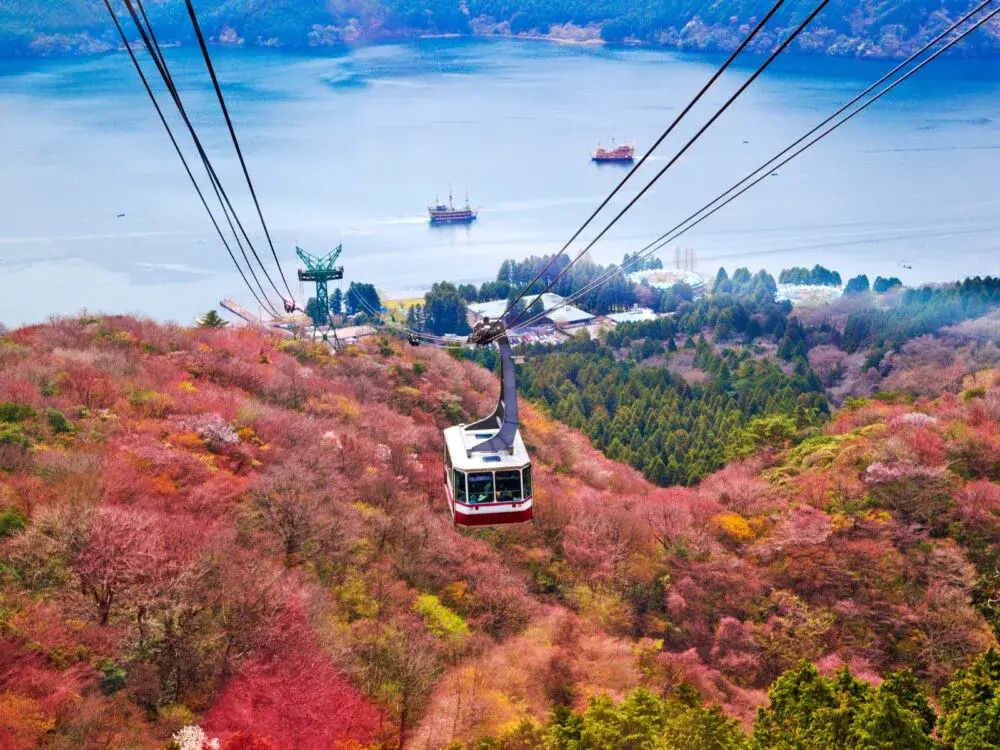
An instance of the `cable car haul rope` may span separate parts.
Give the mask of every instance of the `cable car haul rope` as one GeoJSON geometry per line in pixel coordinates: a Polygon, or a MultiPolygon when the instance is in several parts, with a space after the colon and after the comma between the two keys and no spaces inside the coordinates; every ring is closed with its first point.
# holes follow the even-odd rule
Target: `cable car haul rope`
{"type": "MultiPolygon", "coordinates": [[[[508,332],[529,326],[603,285],[675,240],[762,181],[766,177],[838,129],[998,14],[997,0],[984,0],[898,65],[776,155],[656,239],[558,303],[522,322],[527,313],[581,258],[621,220],[823,10],[830,0],[820,0],[812,10],[677,152],[553,278],[545,280],[547,273],[633,176],[782,7],[786,0],[776,0],[768,11],[626,175],[512,301],[498,319],[479,322],[463,346],[497,346],[500,363],[500,391],[496,408],[489,416],[470,424],[460,424],[444,429],[444,489],[453,523],[457,526],[502,525],[532,521],[534,510],[530,459],[520,434],[514,364],[508,332]],[[531,305],[520,304],[527,295],[536,295],[531,305]]],[[[287,312],[296,308],[262,211],[236,132],[191,0],[184,1],[278,274],[289,297],[284,298],[250,239],[211,162],[184,107],[141,0],[123,1],[195,146],[231,234],[256,285],[252,285],[215,216],[174,135],[109,0],[103,2],[209,219],[248,289],[261,306],[276,311],[245,250],[244,243],[287,312]]],[[[457,345],[454,339],[436,336],[390,322],[415,346],[424,340],[445,347],[457,345]]],[[[362,298],[360,303],[377,318],[381,315],[362,298]]]]}
{"type": "MultiPolygon", "coordinates": [[[[261,224],[272,251],[278,274],[289,297],[284,297],[261,258],[216,171],[188,114],[141,0],[124,0],[125,7],[183,123],[200,158],[232,237],[256,286],[252,286],[221,228],[169,125],[150,83],[109,0],[104,0],[105,7],[138,75],[205,210],[222,243],[244,282],[259,305],[277,316],[279,307],[290,313],[296,308],[288,283],[275,250],[228,111],[207,47],[202,44],[203,55],[261,224]],[[257,266],[281,301],[280,305],[273,304],[245,250],[250,250],[257,266]]],[[[204,42],[193,7],[187,0],[188,11],[200,42],[204,42]]]]}

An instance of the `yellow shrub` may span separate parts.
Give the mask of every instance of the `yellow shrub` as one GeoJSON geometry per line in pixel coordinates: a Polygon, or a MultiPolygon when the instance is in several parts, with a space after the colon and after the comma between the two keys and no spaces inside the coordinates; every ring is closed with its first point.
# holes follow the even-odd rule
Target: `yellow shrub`
{"type": "Polygon", "coordinates": [[[717,516],[713,519],[713,523],[727,536],[732,540],[738,542],[744,542],[754,538],[754,533],[748,521],[736,513],[725,513],[717,516]]]}
{"type": "Polygon", "coordinates": [[[196,723],[197,719],[196,715],[188,708],[182,704],[173,704],[160,709],[157,712],[158,723],[164,730],[165,734],[172,734],[183,727],[196,723]]]}
{"type": "Polygon", "coordinates": [[[452,604],[459,604],[463,599],[468,587],[468,582],[464,580],[456,580],[444,587],[441,593],[446,601],[452,604]]]}
{"type": "Polygon", "coordinates": [[[198,434],[193,432],[183,432],[174,435],[174,442],[176,446],[190,450],[197,450],[204,447],[204,442],[198,434]]]}
{"type": "Polygon", "coordinates": [[[579,584],[573,588],[572,597],[582,618],[598,625],[600,629],[608,632],[623,631],[628,628],[629,620],[629,610],[622,600],[611,591],[603,590],[595,590],[584,584],[579,584]]]}
{"type": "Polygon", "coordinates": [[[365,582],[360,576],[352,575],[341,585],[334,590],[334,595],[346,611],[349,620],[362,619],[369,619],[377,616],[380,608],[378,602],[368,594],[365,582]]]}
{"type": "Polygon", "coordinates": [[[56,721],[44,712],[36,700],[9,692],[4,692],[0,697],[0,726],[16,739],[33,746],[38,746],[42,737],[54,729],[56,721]]]}
{"type": "Polygon", "coordinates": [[[425,594],[417,597],[412,609],[424,618],[427,629],[434,635],[453,642],[461,641],[468,633],[468,626],[462,617],[441,603],[435,595],[425,594]]]}
{"type": "Polygon", "coordinates": [[[170,476],[165,473],[162,473],[153,477],[153,483],[159,493],[163,494],[173,494],[177,492],[177,488],[170,476]]]}
{"type": "Polygon", "coordinates": [[[360,411],[356,403],[344,396],[339,394],[335,394],[335,398],[342,418],[349,421],[356,419],[360,415],[360,411]]]}

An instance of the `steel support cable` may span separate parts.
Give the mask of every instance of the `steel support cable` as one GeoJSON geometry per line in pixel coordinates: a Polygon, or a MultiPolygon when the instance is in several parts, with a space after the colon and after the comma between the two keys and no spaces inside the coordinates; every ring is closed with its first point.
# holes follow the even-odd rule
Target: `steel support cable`
{"type": "MultiPolygon", "coordinates": [[[[798,36],[827,5],[831,0],[822,0],[807,17],[768,57],[754,72],[727,100],[723,105],[685,144],[675,155],[614,217],[537,296],[532,305],[551,289],[655,184],[683,155],[728,109],[742,94],[798,36]]],[[[529,304],[508,323],[504,323],[504,328],[513,327],[531,306],[529,304]]]]}
{"type": "MultiPolygon", "coordinates": [[[[206,153],[201,147],[199,138],[192,131],[191,136],[199,150],[199,154],[234,240],[263,296],[267,299],[267,293],[253,269],[253,265],[247,256],[239,235],[233,223],[234,219],[242,232],[246,243],[266,276],[268,271],[261,262],[228,197],[206,153]]],[[[134,22],[142,34],[143,27],[148,33],[147,48],[155,63],[163,81],[182,117],[186,117],[186,112],[153,28],[145,10],[142,0],[135,0],[142,18],[144,26],[140,26],[139,21],[127,0],[126,5],[129,9],[134,22]]],[[[277,314],[277,308],[268,300],[268,306],[272,314],[277,314]]],[[[272,280],[267,277],[273,289],[281,296],[272,280]]]]}
{"type": "MultiPolygon", "coordinates": [[[[274,315],[278,315],[277,308],[272,304],[247,255],[236,228],[233,224],[234,219],[241,230],[248,246],[267,276],[267,272],[256,253],[209,159],[188,117],[152,28],[145,13],[141,0],[137,0],[146,26],[140,22],[129,0],[125,0],[125,4],[162,79],[191,135],[230,230],[253,278],[266,302],[264,306],[274,315]]],[[[272,288],[281,296],[271,281],[272,288]]]]}
{"type": "Polygon", "coordinates": [[[626,183],[642,166],[652,154],[713,85],[764,27],[781,7],[786,0],[778,0],[702,87],[657,139],[627,173],[570,238],[508,306],[501,316],[502,320],[544,275],[585,229],[610,202],[626,183]]]}
{"type": "Polygon", "coordinates": [[[290,299],[295,300],[282,268],[275,249],[254,188],[222,91],[203,35],[191,0],[185,0],[188,11],[219,102],[225,118],[228,129],[236,151],[259,218],[278,270],[290,299]]]}
{"type": "Polygon", "coordinates": [[[247,278],[243,269],[237,260],[204,196],[200,186],[194,176],[158,103],[138,60],[131,48],[127,38],[111,5],[109,0],[103,0],[117,31],[166,132],[210,220],[225,248],[244,282],[254,298],[261,307],[266,307],[247,278]]]}
{"type": "MultiPolygon", "coordinates": [[[[669,236],[663,236],[620,267],[614,267],[601,277],[557,305],[532,318],[522,325],[531,325],[550,313],[567,305],[606,282],[611,277],[661,249],[761,182],[769,175],[770,170],[695,220],[691,221],[760,171],[759,168],[673,229],[669,236]]],[[[831,126],[802,147],[773,167],[779,168],[789,163],[795,158],[862,112],[985,23],[1000,12],[998,7],[976,22],[923,61],[886,87],[841,120],[831,126]]],[[[925,52],[950,32],[994,1],[987,0],[935,39],[928,43],[909,59],[911,61],[925,52]]]]}
{"type": "Polygon", "coordinates": [[[172,98],[201,158],[234,239],[246,263],[266,302],[265,306],[276,316],[280,314],[269,298],[254,270],[236,230],[237,226],[258,264],[277,295],[282,296],[259,257],[230,199],[215,170],[187,113],[158,44],[155,39],[150,36],[153,32],[150,25],[148,33],[136,13],[131,0],[123,0],[160,75],[172,98]],[[236,227],[232,226],[235,219],[236,227]]]}

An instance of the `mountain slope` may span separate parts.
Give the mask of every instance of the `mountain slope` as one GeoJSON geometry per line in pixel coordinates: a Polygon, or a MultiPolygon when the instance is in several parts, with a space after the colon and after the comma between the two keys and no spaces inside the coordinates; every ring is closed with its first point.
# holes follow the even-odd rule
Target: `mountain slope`
{"type": "Polygon", "coordinates": [[[541,721],[553,706],[606,692],[619,697],[641,684],[668,695],[682,680],[747,723],[771,681],[805,657],[828,673],[845,663],[869,679],[907,665],[932,689],[996,640],[981,611],[992,615],[1000,503],[1000,394],[994,374],[981,375],[965,394],[916,403],[860,402],[837,414],[822,437],[724,469],[693,488],[654,489],[634,471],[601,457],[584,439],[525,404],[523,430],[535,460],[538,516],[533,526],[465,533],[453,530],[442,505],[439,428],[489,409],[497,381],[482,369],[433,349],[384,340],[333,358],[322,350],[241,330],[189,330],[121,317],[67,319],[15,331],[0,340],[0,647],[0,723],[12,747],[71,747],[84,736],[115,747],[159,747],[183,726],[197,724],[235,749],[255,736],[272,747],[327,747],[339,741],[430,746],[503,734],[525,719],[541,721]]]}

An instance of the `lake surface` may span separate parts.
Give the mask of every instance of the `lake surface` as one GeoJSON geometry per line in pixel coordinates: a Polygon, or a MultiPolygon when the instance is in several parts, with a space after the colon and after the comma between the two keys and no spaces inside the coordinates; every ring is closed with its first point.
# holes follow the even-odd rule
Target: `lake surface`
{"type": "MultiPolygon", "coordinates": [[[[294,280],[296,243],[318,255],[343,242],[346,279],[370,282],[391,295],[408,295],[442,279],[476,283],[493,277],[501,260],[556,251],[624,173],[619,167],[592,165],[587,152],[614,133],[645,149],[714,70],[718,59],[645,50],[586,48],[534,42],[439,40],[358,49],[342,56],[307,56],[268,51],[216,49],[215,60],[285,272],[294,280]],[[460,203],[467,191],[481,218],[470,227],[429,227],[425,205],[447,194],[450,183],[460,203]]],[[[208,221],[124,53],[84,59],[0,62],[0,317],[8,326],[81,310],[127,312],[187,322],[226,296],[253,302],[208,221]]],[[[783,267],[821,263],[844,274],[898,275],[908,284],[1000,273],[1000,70],[995,61],[938,61],[812,150],[686,235],[680,243],[695,250],[699,270],[783,267]]],[[[831,113],[890,67],[885,63],[790,57],[773,66],[592,252],[600,262],[618,261],[669,228],[831,113]]],[[[193,50],[166,51],[187,104],[246,223],[258,226],[206,74],[193,50]]],[[[703,121],[750,70],[744,67],[726,76],[700,112],[703,121]]],[[[636,178],[656,172],[701,122],[692,120],[636,178]]]]}

